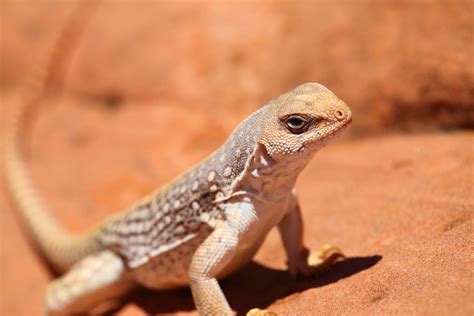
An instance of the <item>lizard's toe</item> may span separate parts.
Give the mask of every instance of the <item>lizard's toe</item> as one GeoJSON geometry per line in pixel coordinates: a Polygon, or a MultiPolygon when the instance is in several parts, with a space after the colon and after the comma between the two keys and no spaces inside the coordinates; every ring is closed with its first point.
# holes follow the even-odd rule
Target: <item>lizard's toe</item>
{"type": "Polygon", "coordinates": [[[313,267],[316,272],[321,272],[327,270],[332,265],[339,260],[345,258],[345,256],[339,248],[329,245],[324,245],[319,251],[315,251],[311,250],[308,257],[307,261],[309,266],[313,267]]]}
{"type": "Polygon", "coordinates": [[[252,308],[254,309],[249,310],[246,315],[249,316],[277,316],[277,314],[273,312],[265,311],[267,310],[263,310],[256,308],[252,308]]]}

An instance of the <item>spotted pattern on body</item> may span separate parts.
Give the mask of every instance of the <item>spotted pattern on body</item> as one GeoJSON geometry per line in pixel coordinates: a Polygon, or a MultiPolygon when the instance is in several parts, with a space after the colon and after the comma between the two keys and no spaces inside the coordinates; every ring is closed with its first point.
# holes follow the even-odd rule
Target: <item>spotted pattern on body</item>
{"type": "Polygon", "coordinates": [[[244,170],[256,147],[256,140],[260,129],[250,124],[252,117],[264,115],[264,107],[247,119],[232,133],[227,142],[208,159],[164,188],[150,195],[131,208],[127,213],[109,221],[104,224],[101,237],[104,244],[122,257],[130,268],[135,268],[147,262],[158,255],[171,251],[176,248],[201,235],[208,235],[205,231],[214,229],[218,221],[225,220],[226,216],[220,202],[229,197],[232,191],[233,183],[244,170]]]}

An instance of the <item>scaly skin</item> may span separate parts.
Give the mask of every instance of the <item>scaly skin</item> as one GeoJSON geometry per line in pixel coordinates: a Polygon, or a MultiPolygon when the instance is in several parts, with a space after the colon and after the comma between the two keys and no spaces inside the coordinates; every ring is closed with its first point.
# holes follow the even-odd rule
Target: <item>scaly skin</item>
{"type": "MultiPolygon", "coordinates": [[[[60,270],[66,269],[76,262],[65,275],[52,282],[47,290],[45,304],[48,313],[79,313],[89,311],[103,302],[124,294],[139,284],[156,289],[167,289],[190,285],[197,308],[202,315],[229,315],[233,314],[217,280],[235,271],[250,260],[272,227],[278,226],[288,258],[290,273],[309,275],[326,267],[340,257],[340,252],[328,246],[319,254],[310,251],[304,246],[302,238],[303,226],[300,209],[294,186],[298,176],[317,151],[348,126],[352,118],[351,110],[328,89],[316,83],[303,84],[263,106],[240,124],[221,147],[208,158],[167,185],[139,201],[124,212],[112,217],[84,237],[75,237],[66,232],[50,217],[32,188],[18,148],[19,135],[28,108],[39,101],[48,80],[43,80],[36,89],[32,101],[25,102],[11,115],[6,136],[5,157],[6,179],[18,210],[33,238],[48,259],[60,270]]],[[[271,315],[266,311],[252,309],[248,315],[271,315]]]]}

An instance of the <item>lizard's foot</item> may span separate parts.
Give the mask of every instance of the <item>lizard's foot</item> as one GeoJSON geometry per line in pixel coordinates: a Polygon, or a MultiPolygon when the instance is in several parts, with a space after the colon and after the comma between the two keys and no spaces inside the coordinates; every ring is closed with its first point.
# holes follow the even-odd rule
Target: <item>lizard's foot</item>
{"type": "Polygon", "coordinates": [[[277,316],[277,314],[273,312],[269,312],[265,310],[263,310],[256,308],[254,308],[247,312],[246,316],[277,316]]]}
{"type": "Polygon", "coordinates": [[[310,251],[307,260],[308,265],[313,269],[313,273],[318,273],[326,271],[335,263],[339,260],[345,258],[345,256],[339,248],[326,244],[318,251],[310,251]]]}
{"type": "Polygon", "coordinates": [[[309,276],[326,271],[337,261],[345,257],[339,248],[329,245],[325,245],[318,251],[304,249],[297,255],[293,256],[288,263],[290,274],[294,276],[301,275],[305,276],[309,276]]]}

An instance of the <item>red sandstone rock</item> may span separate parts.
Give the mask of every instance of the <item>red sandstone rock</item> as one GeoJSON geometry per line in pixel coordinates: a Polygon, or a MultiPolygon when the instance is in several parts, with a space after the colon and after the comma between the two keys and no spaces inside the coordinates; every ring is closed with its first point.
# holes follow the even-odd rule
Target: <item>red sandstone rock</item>
{"type": "MultiPolygon", "coordinates": [[[[252,307],[267,307],[283,315],[340,314],[396,314],[469,315],[474,311],[470,294],[472,290],[472,212],[474,205],[472,191],[473,167],[472,132],[413,136],[397,136],[352,142],[341,141],[323,150],[306,169],[298,184],[304,212],[306,242],[315,249],[325,243],[332,243],[344,249],[350,259],[336,264],[332,271],[316,278],[293,280],[284,270],[284,254],[277,233],[272,231],[256,258],[256,263],[221,283],[233,307],[242,313],[252,307]]],[[[154,146],[146,140],[153,140],[152,122],[142,122],[155,110],[148,108],[138,115],[132,112],[103,117],[129,152],[118,155],[119,143],[104,147],[105,140],[110,139],[107,131],[97,131],[94,140],[81,145],[81,150],[77,149],[70,129],[54,140],[56,132],[45,124],[37,131],[36,137],[51,140],[35,148],[37,158],[31,164],[38,183],[48,202],[68,227],[81,229],[122,207],[177,173],[200,156],[191,150],[185,161],[173,164],[170,156],[156,154],[165,146],[154,146]],[[119,126],[143,126],[132,135],[119,126]],[[48,151],[55,152],[62,149],[62,155],[48,157],[48,151]],[[160,177],[160,166],[165,166],[169,173],[160,177]],[[140,161],[138,157],[157,157],[152,162],[145,159],[140,161]]],[[[2,248],[2,309],[6,315],[40,313],[43,288],[50,278],[45,268],[26,243],[13,218],[12,212],[2,196],[3,207],[2,248]],[[27,294],[30,303],[23,304],[27,294]]],[[[121,311],[128,315],[142,315],[148,313],[178,313],[194,311],[189,290],[159,293],[141,290],[126,299],[121,311]]],[[[170,144],[180,144],[192,135],[174,135],[170,144]]],[[[44,121],[54,122],[61,116],[49,115],[44,121]]],[[[72,109],[61,118],[75,117],[72,109]]],[[[165,116],[157,122],[167,122],[165,116]]],[[[100,119],[95,128],[101,128],[100,119]]]]}
{"type": "MultiPolygon", "coordinates": [[[[306,225],[305,238],[312,248],[328,242],[342,247],[350,259],[337,264],[330,272],[316,278],[292,280],[284,270],[284,255],[277,233],[271,232],[253,264],[221,283],[232,307],[242,313],[252,307],[266,307],[282,315],[365,314],[474,315],[472,276],[474,149],[472,132],[436,133],[413,135],[402,134],[380,137],[387,131],[416,131],[473,126],[473,10],[471,2],[374,4],[317,2],[292,5],[285,3],[256,4],[226,3],[210,7],[208,3],[181,4],[142,2],[137,5],[105,0],[87,28],[71,66],[66,85],[69,92],[64,99],[50,98],[43,103],[33,132],[31,166],[37,185],[58,218],[69,228],[78,232],[127,206],[136,199],[169,180],[214,150],[240,120],[262,103],[304,81],[321,81],[354,108],[354,123],[347,136],[324,149],[305,170],[298,184],[306,225]],[[357,139],[360,134],[380,136],[357,139]]],[[[1,2],[0,124],[6,104],[13,105],[20,84],[47,46],[52,32],[61,25],[71,3],[42,1],[34,6],[27,2],[6,0],[1,2]]],[[[0,258],[0,315],[40,315],[43,291],[51,276],[25,240],[2,188],[0,192],[0,258]]],[[[157,293],[141,289],[126,299],[120,313],[128,315],[155,313],[196,314],[189,291],[157,293]]]]}

